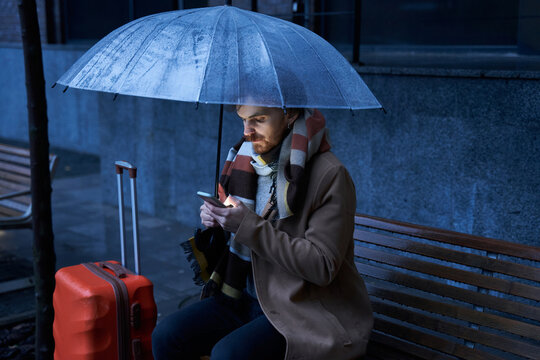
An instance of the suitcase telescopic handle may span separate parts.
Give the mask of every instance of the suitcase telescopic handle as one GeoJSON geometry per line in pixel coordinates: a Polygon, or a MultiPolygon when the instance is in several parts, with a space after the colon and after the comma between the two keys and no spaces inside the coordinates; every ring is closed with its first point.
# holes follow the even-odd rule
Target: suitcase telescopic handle
{"type": "Polygon", "coordinates": [[[126,161],[115,161],[115,166],[117,175],[118,174],[123,174],[124,169],[129,171],[129,174],[130,178],[136,178],[137,172],[137,168],[132,164],[126,161]]]}
{"type": "Polygon", "coordinates": [[[135,274],[140,275],[139,237],[138,224],[138,216],[137,201],[136,184],[137,168],[132,164],[126,161],[115,161],[115,165],[117,177],[119,210],[120,230],[121,252],[121,260],[122,266],[126,266],[126,254],[125,231],[124,209],[123,186],[122,182],[123,170],[128,170],[130,179],[131,189],[132,218],[133,226],[134,259],[135,263],[135,274]]]}

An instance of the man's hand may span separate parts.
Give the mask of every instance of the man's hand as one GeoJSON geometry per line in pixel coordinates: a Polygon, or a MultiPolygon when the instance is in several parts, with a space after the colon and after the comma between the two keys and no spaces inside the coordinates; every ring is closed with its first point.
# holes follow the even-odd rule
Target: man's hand
{"type": "Polygon", "coordinates": [[[250,211],[242,202],[231,196],[229,196],[226,202],[234,206],[233,207],[221,208],[213,205],[207,202],[204,202],[200,209],[201,211],[200,215],[202,224],[207,227],[215,227],[220,226],[225,230],[231,232],[236,233],[245,215],[250,211]]]}
{"type": "Polygon", "coordinates": [[[205,201],[201,207],[200,208],[200,216],[202,225],[206,227],[207,228],[218,227],[221,225],[213,218],[211,208],[215,207],[205,201]]]}

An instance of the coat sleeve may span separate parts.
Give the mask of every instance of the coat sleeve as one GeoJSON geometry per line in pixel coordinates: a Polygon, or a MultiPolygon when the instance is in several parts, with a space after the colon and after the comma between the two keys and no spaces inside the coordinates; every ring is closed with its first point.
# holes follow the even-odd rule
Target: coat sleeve
{"type": "Polygon", "coordinates": [[[314,204],[310,212],[307,227],[302,237],[293,237],[281,230],[274,228],[270,222],[251,212],[245,216],[235,236],[235,240],[249,247],[260,257],[279,266],[287,272],[300,277],[319,286],[325,286],[331,283],[339,270],[351,241],[354,228],[354,220],[356,205],[356,201],[354,185],[346,169],[342,165],[330,167],[318,182],[314,204]]]}

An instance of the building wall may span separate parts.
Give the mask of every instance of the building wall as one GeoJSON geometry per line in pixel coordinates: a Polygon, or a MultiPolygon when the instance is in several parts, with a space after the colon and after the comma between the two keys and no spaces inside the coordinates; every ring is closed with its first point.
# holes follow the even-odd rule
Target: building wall
{"type": "Polygon", "coordinates": [[[540,245],[540,229],[537,225],[540,218],[540,98],[531,94],[540,93],[540,81],[496,78],[450,77],[377,74],[372,75],[364,74],[363,78],[387,110],[387,115],[376,112],[359,113],[356,119],[347,119],[341,128],[338,124],[337,113],[328,114],[334,131],[335,151],[344,159],[357,186],[357,208],[364,213],[518,242],[540,245]]]}
{"type": "MultiPolygon", "coordinates": [[[[356,185],[358,210],[363,213],[529,244],[540,245],[540,100],[540,75],[528,73],[529,78],[516,78],[516,73],[449,71],[398,71],[394,69],[362,68],[362,77],[386,109],[387,115],[379,110],[357,111],[325,111],[334,151],[348,168],[356,185]]],[[[218,106],[185,103],[120,96],[113,103],[112,96],[69,89],[64,95],[60,88],[50,89],[50,85],[82,54],[81,50],[47,47],[44,52],[51,145],[98,154],[101,158],[103,198],[113,204],[116,200],[113,161],[119,159],[131,160],[141,169],[138,181],[140,210],[197,226],[200,201],[195,195],[197,190],[212,192],[217,138],[218,106]]],[[[20,48],[0,48],[0,74],[4,84],[0,98],[0,136],[25,140],[27,132],[22,52],[20,48]]],[[[226,113],[222,154],[222,163],[229,146],[241,137],[241,123],[233,113],[226,113]]]]}
{"type": "MultiPolygon", "coordinates": [[[[50,88],[55,82],[84,52],[84,48],[79,49],[72,47],[49,45],[43,45],[43,60],[49,124],[49,138],[51,144],[65,148],[99,155],[99,131],[96,111],[98,95],[74,89],[70,89],[64,94],[61,87],[50,88]]],[[[24,65],[23,51],[20,44],[0,46],[0,76],[3,86],[0,90],[0,137],[18,140],[27,141],[28,135],[24,65]]]]}

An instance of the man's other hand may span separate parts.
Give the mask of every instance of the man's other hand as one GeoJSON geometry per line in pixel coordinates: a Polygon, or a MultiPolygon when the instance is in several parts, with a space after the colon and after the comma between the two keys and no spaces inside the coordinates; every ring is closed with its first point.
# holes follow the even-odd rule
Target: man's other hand
{"type": "Polygon", "coordinates": [[[200,216],[202,225],[206,227],[206,228],[219,227],[220,225],[214,218],[210,209],[211,208],[215,207],[205,201],[201,206],[200,209],[200,216]]]}
{"type": "Polygon", "coordinates": [[[209,227],[215,227],[220,226],[225,230],[234,233],[236,233],[244,217],[250,210],[240,201],[232,196],[229,196],[226,201],[227,205],[231,203],[232,207],[222,208],[214,206],[208,202],[204,202],[200,209],[201,211],[201,221],[204,226],[209,227]]]}

